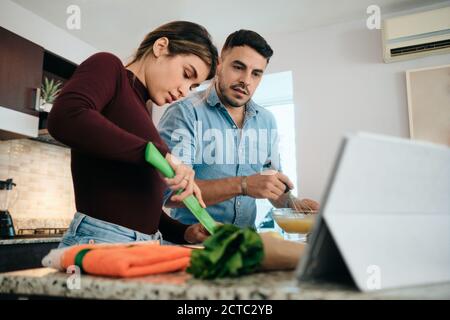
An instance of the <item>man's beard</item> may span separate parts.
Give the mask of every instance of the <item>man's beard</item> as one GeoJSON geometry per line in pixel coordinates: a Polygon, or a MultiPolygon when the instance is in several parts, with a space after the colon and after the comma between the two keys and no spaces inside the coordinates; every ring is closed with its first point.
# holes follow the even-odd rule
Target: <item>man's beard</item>
{"type": "Polygon", "coordinates": [[[226,105],[230,106],[234,108],[239,108],[245,105],[250,99],[250,96],[246,101],[242,102],[239,102],[229,97],[225,94],[224,94],[227,88],[219,82],[219,86],[220,96],[223,100],[222,102],[226,105]]]}

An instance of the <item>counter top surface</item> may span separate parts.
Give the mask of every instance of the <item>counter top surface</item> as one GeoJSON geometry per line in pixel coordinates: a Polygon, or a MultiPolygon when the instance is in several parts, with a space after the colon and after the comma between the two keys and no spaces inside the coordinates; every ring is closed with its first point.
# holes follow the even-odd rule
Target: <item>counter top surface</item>
{"type": "Polygon", "coordinates": [[[0,245],[23,244],[46,243],[59,242],[60,242],[62,238],[62,236],[58,237],[54,236],[56,237],[19,237],[11,239],[0,239],[0,245]]]}
{"type": "Polygon", "coordinates": [[[285,300],[308,299],[450,299],[450,283],[392,290],[386,290],[362,293],[350,286],[326,283],[298,283],[295,279],[295,272],[274,272],[258,273],[233,279],[203,280],[194,279],[189,274],[182,272],[126,279],[111,278],[83,275],[78,280],[75,275],[63,273],[50,268],[39,268],[0,274],[0,294],[24,296],[33,295],[74,298],[97,299],[238,299],[274,299],[285,300]]]}

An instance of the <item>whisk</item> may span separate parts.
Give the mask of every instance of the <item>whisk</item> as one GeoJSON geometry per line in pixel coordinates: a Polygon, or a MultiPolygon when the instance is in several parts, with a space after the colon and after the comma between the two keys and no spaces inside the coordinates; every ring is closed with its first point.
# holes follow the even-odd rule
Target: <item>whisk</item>
{"type": "Polygon", "coordinates": [[[302,208],[299,209],[296,203],[296,198],[292,195],[291,191],[287,186],[288,205],[297,212],[302,212],[306,214],[308,214],[314,212],[315,212],[306,202],[302,202],[302,208]],[[307,210],[304,210],[305,205],[307,208],[307,210]]]}

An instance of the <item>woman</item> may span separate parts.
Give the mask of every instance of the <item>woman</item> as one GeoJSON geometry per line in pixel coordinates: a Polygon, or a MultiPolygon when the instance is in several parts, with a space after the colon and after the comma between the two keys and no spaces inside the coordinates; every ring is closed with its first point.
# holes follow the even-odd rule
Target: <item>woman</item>
{"type": "Polygon", "coordinates": [[[162,211],[163,193],[167,183],[173,190],[185,189],[184,193],[171,197],[176,202],[194,193],[205,207],[200,192],[194,181],[194,170],[172,158],[154,125],[145,103],[149,100],[159,106],[173,102],[187,95],[191,89],[214,76],[217,62],[217,50],[211,41],[209,33],[201,26],[190,22],[179,21],[166,24],[149,33],[139,47],[132,61],[125,68],[117,57],[108,53],[99,53],[90,57],[79,66],[56,100],[48,119],[48,129],[50,134],[71,148],[71,165],[77,211],[59,247],[85,243],[107,243],[151,240],[163,238],[174,243],[194,243],[203,241],[209,234],[199,223],[189,226],[172,219],[162,211]],[[144,160],[144,150],[150,140],[168,160],[177,175],[172,179],[163,180],[156,170],[144,160]]]}

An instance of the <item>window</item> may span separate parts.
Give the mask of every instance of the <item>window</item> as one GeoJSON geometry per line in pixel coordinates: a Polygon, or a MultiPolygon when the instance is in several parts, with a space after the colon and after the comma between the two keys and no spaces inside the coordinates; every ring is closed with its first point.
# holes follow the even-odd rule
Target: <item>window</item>
{"type": "MultiPolygon", "coordinates": [[[[295,112],[293,100],[292,79],[292,72],[285,72],[269,74],[264,76],[253,98],[254,101],[268,110],[274,115],[277,124],[280,140],[280,144],[279,148],[283,173],[288,176],[293,183],[295,188],[294,193],[297,193],[297,171],[295,133],[295,112]]],[[[272,206],[269,200],[257,199],[257,211],[256,226],[259,226],[261,222],[265,219],[272,206]]],[[[264,221],[270,223],[271,221],[264,221]]]]}

